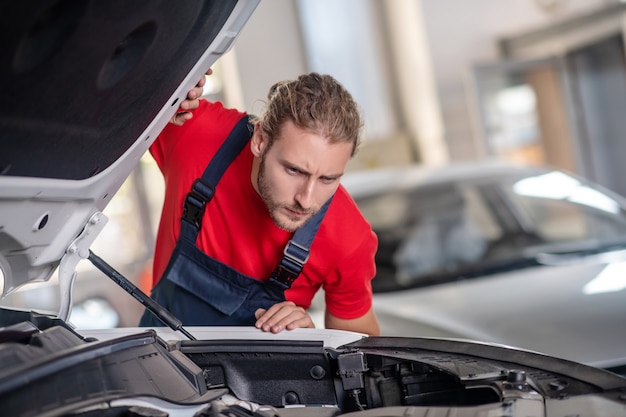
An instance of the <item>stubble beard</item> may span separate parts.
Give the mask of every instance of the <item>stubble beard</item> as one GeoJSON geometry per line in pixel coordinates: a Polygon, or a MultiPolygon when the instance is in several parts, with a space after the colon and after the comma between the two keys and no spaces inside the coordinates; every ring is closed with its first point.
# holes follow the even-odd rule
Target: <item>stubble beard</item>
{"type": "Polygon", "coordinates": [[[275,201],[272,197],[272,187],[265,172],[265,157],[263,156],[260,162],[257,180],[257,185],[259,190],[259,194],[266,206],[270,216],[276,225],[279,228],[289,232],[294,232],[315,214],[315,210],[307,210],[300,206],[296,201],[294,205],[285,204],[275,201]],[[288,220],[279,214],[284,212],[283,208],[300,213],[307,214],[306,218],[300,218],[288,220]]]}

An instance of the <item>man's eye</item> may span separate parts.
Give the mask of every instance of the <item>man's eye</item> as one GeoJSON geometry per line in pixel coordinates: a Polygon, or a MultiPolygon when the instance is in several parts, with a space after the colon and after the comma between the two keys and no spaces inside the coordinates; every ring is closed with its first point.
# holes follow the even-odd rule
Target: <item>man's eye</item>
{"type": "Polygon", "coordinates": [[[330,184],[334,183],[337,179],[336,178],[322,177],[321,180],[324,184],[330,184]]]}
{"type": "Polygon", "coordinates": [[[292,167],[287,167],[287,172],[291,174],[298,174],[301,172],[297,169],[292,167]]]}

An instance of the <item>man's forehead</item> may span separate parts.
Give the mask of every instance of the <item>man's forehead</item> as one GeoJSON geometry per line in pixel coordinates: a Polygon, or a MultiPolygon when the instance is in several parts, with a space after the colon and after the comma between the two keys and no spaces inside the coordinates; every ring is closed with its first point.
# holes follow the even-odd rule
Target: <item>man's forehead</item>
{"type": "Polygon", "coordinates": [[[271,147],[269,152],[274,153],[275,158],[283,164],[288,164],[301,170],[308,173],[325,176],[342,176],[351,154],[351,144],[344,142],[333,143],[329,142],[327,138],[301,129],[295,129],[287,128],[281,136],[271,147]]]}
{"type": "Polygon", "coordinates": [[[296,123],[290,119],[286,119],[279,125],[278,134],[278,138],[289,135],[292,133],[307,133],[317,135],[319,134],[317,130],[306,127],[296,123]]]}

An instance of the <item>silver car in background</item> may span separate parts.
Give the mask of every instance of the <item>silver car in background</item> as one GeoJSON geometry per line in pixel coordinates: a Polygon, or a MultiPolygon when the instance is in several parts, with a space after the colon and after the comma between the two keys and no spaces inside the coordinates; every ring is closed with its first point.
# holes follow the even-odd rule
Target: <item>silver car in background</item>
{"type": "Polygon", "coordinates": [[[580,178],[558,170],[519,166],[496,161],[449,165],[438,168],[411,167],[384,169],[348,174],[343,181],[378,235],[377,276],[374,280],[374,303],[384,335],[464,338],[519,347],[626,373],[626,333],[623,322],[626,312],[626,205],[622,197],[580,178]]]}

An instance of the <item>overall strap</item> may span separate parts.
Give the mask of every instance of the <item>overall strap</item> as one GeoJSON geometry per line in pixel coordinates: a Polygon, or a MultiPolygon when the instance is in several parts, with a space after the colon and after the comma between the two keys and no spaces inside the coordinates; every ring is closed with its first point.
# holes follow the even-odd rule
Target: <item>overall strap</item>
{"type": "Polygon", "coordinates": [[[332,197],[322,206],[320,210],[299,229],[295,233],[284,249],[284,253],[283,257],[269,277],[268,283],[274,284],[283,290],[289,289],[302,270],[304,265],[308,260],[310,253],[310,247],[316,235],[322,221],[332,200],[332,197]]]}
{"type": "Polygon", "coordinates": [[[206,205],[212,198],[215,192],[215,188],[227,168],[242,150],[249,141],[253,132],[253,128],[249,121],[249,117],[246,115],[239,120],[210,162],[201,177],[195,180],[190,191],[187,195],[184,203],[183,214],[181,218],[181,229],[180,238],[185,239],[195,244],[196,239],[202,224],[202,220],[206,205]]]}
{"type": "MultiPolygon", "coordinates": [[[[184,204],[183,216],[181,218],[181,231],[179,239],[184,239],[194,244],[201,227],[206,204],[211,200],[214,195],[216,186],[227,168],[248,143],[253,132],[248,116],[244,116],[234,127],[225,141],[209,163],[202,176],[194,181],[191,191],[187,194],[184,204]]],[[[289,288],[301,272],[304,265],[308,260],[311,246],[320,225],[332,200],[332,196],[314,216],[295,232],[292,238],[285,247],[283,257],[267,280],[284,290],[289,288]]]]}

